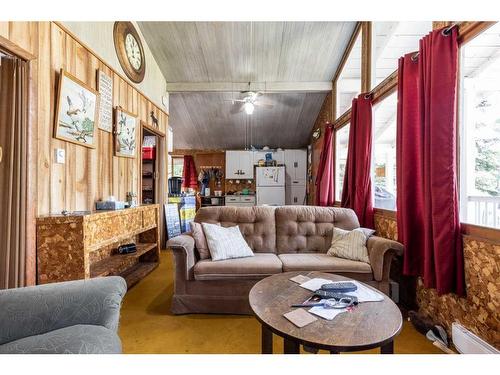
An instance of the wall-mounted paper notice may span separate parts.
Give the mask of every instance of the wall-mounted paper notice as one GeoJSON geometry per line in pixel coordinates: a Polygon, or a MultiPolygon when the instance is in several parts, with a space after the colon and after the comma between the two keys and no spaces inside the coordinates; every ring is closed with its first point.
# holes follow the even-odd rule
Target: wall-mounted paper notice
{"type": "Polygon", "coordinates": [[[113,126],[113,79],[101,70],[98,70],[97,79],[97,85],[100,95],[99,118],[99,128],[108,132],[112,132],[113,126]]]}

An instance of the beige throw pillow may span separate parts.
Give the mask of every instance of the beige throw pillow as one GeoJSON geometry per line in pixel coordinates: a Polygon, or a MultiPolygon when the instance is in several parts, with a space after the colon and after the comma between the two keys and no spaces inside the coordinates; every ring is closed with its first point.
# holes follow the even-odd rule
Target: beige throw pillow
{"type": "Polygon", "coordinates": [[[368,237],[363,228],[358,228],[351,231],[347,231],[339,228],[334,228],[333,233],[331,246],[327,253],[328,255],[346,259],[364,262],[369,264],[370,262],[366,245],[367,239],[368,237]]]}
{"type": "Polygon", "coordinates": [[[201,224],[196,222],[190,222],[191,230],[191,234],[195,241],[195,247],[198,252],[199,256],[201,260],[210,258],[210,253],[204,232],[203,233],[203,228],[201,224]]]}
{"type": "Polygon", "coordinates": [[[203,228],[210,253],[213,261],[254,256],[253,252],[246,242],[238,226],[230,227],[222,227],[214,224],[202,223],[203,228]]]}

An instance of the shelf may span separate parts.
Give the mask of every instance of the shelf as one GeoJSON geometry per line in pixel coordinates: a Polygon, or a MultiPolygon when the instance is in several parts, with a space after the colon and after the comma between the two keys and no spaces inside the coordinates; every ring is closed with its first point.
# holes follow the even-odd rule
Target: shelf
{"type": "Polygon", "coordinates": [[[126,281],[128,289],[137,283],[156,268],[159,263],[157,262],[140,262],[120,274],[126,281]]]}
{"type": "Polygon", "coordinates": [[[94,263],[90,265],[90,273],[92,278],[95,277],[115,275],[119,274],[125,271],[130,267],[137,263],[140,256],[156,248],[157,244],[155,243],[140,243],[137,246],[137,252],[129,254],[115,254],[94,263]]]}

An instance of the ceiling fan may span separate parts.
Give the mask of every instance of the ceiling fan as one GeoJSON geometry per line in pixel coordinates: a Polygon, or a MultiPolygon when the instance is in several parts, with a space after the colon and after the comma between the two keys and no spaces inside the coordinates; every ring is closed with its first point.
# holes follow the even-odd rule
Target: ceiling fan
{"type": "Polygon", "coordinates": [[[238,113],[244,110],[248,116],[249,115],[253,114],[255,107],[273,108],[273,104],[268,103],[264,102],[259,99],[263,94],[263,92],[261,92],[246,90],[248,91],[242,91],[239,93],[244,95],[242,99],[237,99],[227,100],[236,105],[231,112],[232,114],[238,113]]]}

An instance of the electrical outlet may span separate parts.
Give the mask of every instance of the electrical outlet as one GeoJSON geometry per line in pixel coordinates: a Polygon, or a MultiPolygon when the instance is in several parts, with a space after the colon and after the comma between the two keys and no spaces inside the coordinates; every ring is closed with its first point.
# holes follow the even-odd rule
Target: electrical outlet
{"type": "Polygon", "coordinates": [[[65,150],[63,149],[55,149],[55,162],[59,164],[64,164],[65,162],[65,150]]]}

